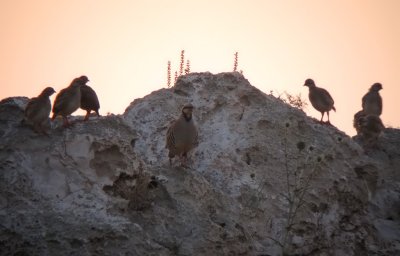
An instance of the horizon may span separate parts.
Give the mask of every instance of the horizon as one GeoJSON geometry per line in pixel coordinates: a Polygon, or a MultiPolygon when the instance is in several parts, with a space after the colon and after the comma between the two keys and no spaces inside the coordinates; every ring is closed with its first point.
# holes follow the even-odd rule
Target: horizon
{"type": "Polygon", "coordinates": [[[57,92],[68,86],[72,79],[81,75],[87,75],[91,81],[87,84],[96,91],[100,101],[102,116],[107,113],[122,114],[132,101],[167,86],[167,62],[171,61],[172,78],[179,65],[181,50],[185,50],[185,58],[189,59],[192,73],[210,72],[214,74],[233,71],[235,52],[239,52],[238,69],[251,84],[267,94],[272,90],[278,95],[287,92],[292,95],[301,94],[309,106],[304,110],[308,116],[319,120],[321,114],[313,108],[308,99],[308,88],[303,87],[306,78],[313,78],[317,86],[329,91],[335,101],[337,111],[330,114],[332,124],[350,136],[356,134],[352,124],[354,114],[361,109],[361,99],[375,81],[382,83],[383,113],[381,117],[386,126],[400,127],[396,95],[400,95],[400,78],[397,73],[400,65],[400,18],[396,13],[400,8],[400,1],[392,0],[379,1],[369,0],[323,2],[315,0],[297,1],[239,1],[234,4],[227,0],[202,2],[177,0],[163,1],[120,1],[116,4],[105,1],[61,1],[41,0],[30,2],[5,0],[0,3],[0,25],[3,35],[0,45],[0,73],[0,99],[16,96],[36,97],[46,86],[53,86],[57,92]]]}

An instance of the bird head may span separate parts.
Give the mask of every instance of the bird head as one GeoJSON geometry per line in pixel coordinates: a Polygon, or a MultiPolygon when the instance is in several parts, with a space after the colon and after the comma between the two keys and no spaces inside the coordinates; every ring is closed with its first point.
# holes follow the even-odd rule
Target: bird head
{"type": "Polygon", "coordinates": [[[56,92],[52,87],[46,87],[41,93],[40,95],[43,96],[49,97],[56,92]]]}
{"type": "Polygon", "coordinates": [[[84,76],[82,76],[78,78],[78,82],[83,85],[85,85],[88,81],[89,83],[89,81],[88,77],[83,75],[84,76]]]}
{"type": "Polygon", "coordinates": [[[311,79],[307,79],[304,84],[304,86],[311,87],[315,87],[315,84],[313,80],[311,79]]]}
{"type": "Polygon", "coordinates": [[[73,80],[70,85],[70,86],[75,87],[81,86],[86,84],[89,80],[87,76],[80,76],[80,77],[73,79],[73,80]]]}
{"type": "Polygon", "coordinates": [[[375,83],[371,86],[370,91],[374,91],[377,92],[382,89],[383,89],[382,86],[382,84],[380,83],[375,83]]]}
{"type": "Polygon", "coordinates": [[[182,114],[184,117],[186,121],[190,121],[192,117],[193,108],[194,108],[192,104],[189,103],[189,104],[184,105],[182,109],[182,114]]]}

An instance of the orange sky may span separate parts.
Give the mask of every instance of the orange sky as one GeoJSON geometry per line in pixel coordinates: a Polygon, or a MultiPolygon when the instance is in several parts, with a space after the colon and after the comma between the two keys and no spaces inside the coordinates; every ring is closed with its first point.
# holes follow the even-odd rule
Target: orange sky
{"type": "MultiPolygon", "coordinates": [[[[132,100],[166,86],[166,62],[171,59],[174,71],[178,68],[180,49],[185,49],[193,72],[209,71],[215,73],[231,71],[233,67],[233,53],[239,51],[239,67],[251,84],[264,91],[300,93],[306,98],[308,91],[303,85],[306,78],[313,78],[319,86],[326,88],[334,98],[337,112],[331,114],[331,123],[352,136],[355,132],[352,123],[353,114],[361,108],[361,98],[374,82],[381,82],[384,88],[381,92],[384,102],[382,118],[385,124],[396,127],[400,127],[400,116],[397,112],[395,96],[400,96],[400,0],[346,0],[334,1],[312,0],[229,0],[156,0],[57,0],[0,0],[0,98],[12,96],[37,96],[45,86],[52,86],[58,91],[68,85],[73,78],[85,74],[91,80],[89,84],[97,91],[101,105],[100,113],[122,113],[132,100]]],[[[306,113],[319,119],[321,115],[309,106],[306,113]]]]}

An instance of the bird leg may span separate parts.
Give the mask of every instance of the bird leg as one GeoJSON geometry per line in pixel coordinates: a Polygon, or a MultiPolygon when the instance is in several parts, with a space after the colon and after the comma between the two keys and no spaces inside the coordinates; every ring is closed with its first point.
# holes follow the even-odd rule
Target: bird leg
{"type": "Polygon", "coordinates": [[[326,124],[331,125],[329,118],[329,111],[327,112],[328,120],[326,123],[326,124]]]}
{"type": "Polygon", "coordinates": [[[188,156],[187,158],[187,152],[184,153],[180,156],[181,164],[182,167],[186,168],[190,167],[187,165],[188,156]]]}
{"type": "Polygon", "coordinates": [[[326,112],[321,112],[322,114],[320,121],[320,123],[325,123],[323,121],[324,113],[326,112]]]}
{"type": "Polygon", "coordinates": [[[90,114],[90,110],[87,110],[87,112],[85,116],[84,121],[88,121],[90,114]]]}
{"type": "Polygon", "coordinates": [[[71,123],[69,122],[67,117],[63,116],[63,121],[64,119],[63,126],[66,127],[70,127],[71,125],[71,123]]]}

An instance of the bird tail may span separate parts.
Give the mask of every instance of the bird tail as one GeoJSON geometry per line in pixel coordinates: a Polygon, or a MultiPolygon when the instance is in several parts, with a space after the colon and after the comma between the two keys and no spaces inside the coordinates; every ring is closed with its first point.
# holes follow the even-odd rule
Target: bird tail
{"type": "Polygon", "coordinates": [[[336,108],[333,106],[332,105],[332,109],[336,112],[336,108]]]}

